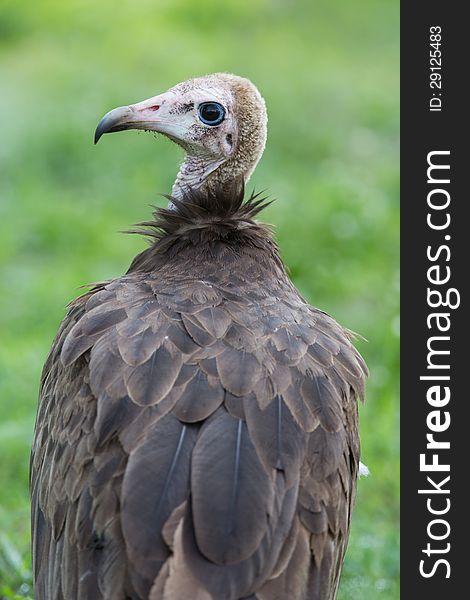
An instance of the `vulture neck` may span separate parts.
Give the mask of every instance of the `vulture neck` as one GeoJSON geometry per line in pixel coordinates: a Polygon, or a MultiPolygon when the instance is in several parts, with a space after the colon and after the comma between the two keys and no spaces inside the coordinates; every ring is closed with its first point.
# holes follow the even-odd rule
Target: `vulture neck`
{"type": "Polygon", "coordinates": [[[243,182],[244,186],[249,179],[262,155],[265,144],[265,135],[251,145],[240,143],[229,158],[225,157],[216,157],[196,155],[188,151],[181,166],[172,189],[171,195],[178,200],[184,200],[189,190],[198,191],[204,194],[218,194],[233,190],[234,182],[243,182]]]}
{"type": "Polygon", "coordinates": [[[184,200],[187,190],[198,190],[204,193],[214,191],[215,187],[220,188],[220,185],[226,176],[224,166],[224,162],[216,158],[209,158],[195,155],[187,154],[183,163],[180,168],[173,186],[171,195],[178,200],[184,200]]]}

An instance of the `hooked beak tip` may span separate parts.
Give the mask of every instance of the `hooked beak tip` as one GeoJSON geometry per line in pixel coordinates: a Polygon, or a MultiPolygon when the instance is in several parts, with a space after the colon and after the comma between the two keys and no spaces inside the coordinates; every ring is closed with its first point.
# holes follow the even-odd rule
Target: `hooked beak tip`
{"type": "Polygon", "coordinates": [[[94,133],[94,144],[97,144],[100,139],[104,134],[122,130],[126,128],[126,123],[130,115],[134,111],[128,106],[123,106],[112,110],[105,115],[100,121],[94,133]]]}

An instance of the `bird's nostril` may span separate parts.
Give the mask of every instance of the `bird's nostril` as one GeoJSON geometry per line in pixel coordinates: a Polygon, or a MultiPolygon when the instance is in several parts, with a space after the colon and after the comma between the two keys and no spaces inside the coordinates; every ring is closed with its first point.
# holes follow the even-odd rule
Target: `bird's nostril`
{"type": "Polygon", "coordinates": [[[150,106],[148,109],[148,110],[155,111],[159,110],[160,106],[161,105],[155,104],[157,105],[150,106]]]}

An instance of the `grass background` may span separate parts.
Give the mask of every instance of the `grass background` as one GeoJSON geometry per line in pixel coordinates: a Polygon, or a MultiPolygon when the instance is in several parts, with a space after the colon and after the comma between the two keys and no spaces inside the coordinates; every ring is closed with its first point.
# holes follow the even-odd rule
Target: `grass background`
{"type": "Polygon", "coordinates": [[[231,71],[252,78],[266,98],[270,119],[267,151],[248,187],[265,188],[278,199],[262,217],[275,224],[282,251],[296,285],[309,300],[370,341],[358,343],[371,369],[366,405],[361,411],[363,457],[373,476],[361,481],[340,594],[341,600],[398,599],[399,446],[398,417],[398,3],[394,0],[306,0],[302,1],[264,0],[158,0],[82,0],[0,1],[0,599],[32,596],[29,547],[28,463],[40,371],[67,302],[78,293],[80,284],[121,275],[144,241],[118,232],[149,216],[149,203],[163,203],[156,193],[169,191],[181,156],[179,149],[161,139],[134,132],[107,137],[95,148],[91,136],[100,117],[111,108],[153,96],[181,80],[208,72],[231,71]]]}

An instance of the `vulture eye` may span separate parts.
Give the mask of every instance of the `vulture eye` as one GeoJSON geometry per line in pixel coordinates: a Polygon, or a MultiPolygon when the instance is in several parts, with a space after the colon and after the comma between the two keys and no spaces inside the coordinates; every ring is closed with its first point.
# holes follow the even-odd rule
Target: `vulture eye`
{"type": "Polygon", "coordinates": [[[206,125],[215,126],[220,124],[224,120],[225,114],[225,109],[221,104],[213,102],[207,102],[199,105],[198,111],[200,120],[206,125]]]}

